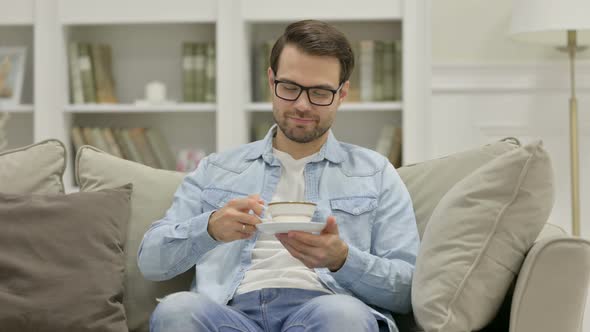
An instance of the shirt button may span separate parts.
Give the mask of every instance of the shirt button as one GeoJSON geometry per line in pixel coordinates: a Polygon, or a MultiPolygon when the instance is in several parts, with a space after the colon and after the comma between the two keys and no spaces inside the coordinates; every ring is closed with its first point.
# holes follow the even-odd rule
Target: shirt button
{"type": "Polygon", "coordinates": [[[359,208],[354,208],[353,211],[354,214],[359,214],[360,210],[359,208]]]}

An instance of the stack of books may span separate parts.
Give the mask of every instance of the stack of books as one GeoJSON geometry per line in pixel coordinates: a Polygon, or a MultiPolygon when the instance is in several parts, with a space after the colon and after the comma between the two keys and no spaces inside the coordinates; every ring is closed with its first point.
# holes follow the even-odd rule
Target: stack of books
{"type": "Polygon", "coordinates": [[[376,151],[384,156],[389,159],[390,163],[396,168],[401,167],[403,163],[402,156],[403,133],[402,128],[392,124],[385,124],[381,129],[380,134],[378,140],[376,144],[375,151],[376,151]]]}
{"type": "Polygon", "coordinates": [[[143,164],[155,168],[171,170],[177,170],[176,159],[165,139],[158,130],[150,128],[119,128],[79,127],[76,126],[71,129],[72,142],[76,151],[83,145],[90,145],[118,157],[143,164]]]}
{"type": "Polygon", "coordinates": [[[215,102],[216,98],[216,54],[215,43],[211,42],[202,42],[198,43],[186,42],[182,46],[182,67],[183,99],[184,102],[215,102]]]}
{"type": "Polygon", "coordinates": [[[68,56],[71,102],[75,104],[94,103],[117,103],[118,101],[115,91],[115,83],[112,70],[112,54],[110,46],[105,44],[92,44],[84,42],[70,42],[68,50],[68,56]]]}

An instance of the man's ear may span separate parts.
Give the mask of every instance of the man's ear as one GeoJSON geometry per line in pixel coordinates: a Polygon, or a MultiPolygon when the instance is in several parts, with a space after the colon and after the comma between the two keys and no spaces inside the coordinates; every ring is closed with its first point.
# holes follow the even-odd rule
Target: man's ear
{"type": "Polygon", "coordinates": [[[340,91],[340,95],[339,98],[340,102],[342,102],[348,94],[348,93],[350,86],[350,81],[348,80],[346,81],[345,81],[340,91]]]}

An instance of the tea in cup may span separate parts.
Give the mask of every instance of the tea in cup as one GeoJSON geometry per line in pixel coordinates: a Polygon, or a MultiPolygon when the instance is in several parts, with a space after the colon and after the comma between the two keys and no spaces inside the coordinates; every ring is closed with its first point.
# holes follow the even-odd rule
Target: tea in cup
{"type": "Polygon", "coordinates": [[[312,202],[275,201],[268,204],[265,213],[265,221],[280,222],[310,222],[316,209],[316,204],[312,202]]]}

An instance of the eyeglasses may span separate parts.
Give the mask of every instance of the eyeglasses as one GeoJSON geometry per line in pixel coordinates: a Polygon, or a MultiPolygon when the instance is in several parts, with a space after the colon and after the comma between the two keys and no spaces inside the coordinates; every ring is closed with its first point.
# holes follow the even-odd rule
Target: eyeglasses
{"type": "Polygon", "coordinates": [[[277,80],[274,80],[275,86],[275,95],[280,98],[287,101],[294,101],[298,99],[303,91],[307,91],[307,96],[310,103],[317,106],[328,106],[332,104],[336,93],[342,88],[342,84],[335,90],[325,88],[311,87],[305,87],[296,83],[277,80]]]}

